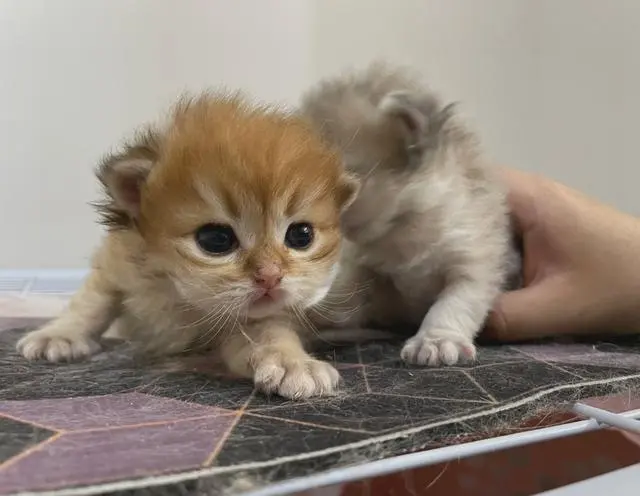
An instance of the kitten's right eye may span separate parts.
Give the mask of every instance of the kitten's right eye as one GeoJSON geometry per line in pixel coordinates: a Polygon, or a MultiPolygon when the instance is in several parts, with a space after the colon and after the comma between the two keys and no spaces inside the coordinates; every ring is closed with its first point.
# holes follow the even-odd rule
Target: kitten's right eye
{"type": "Polygon", "coordinates": [[[195,233],[195,238],[198,245],[202,250],[210,254],[219,255],[223,255],[233,252],[238,246],[238,240],[232,228],[228,225],[214,224],[206,224],[197,229],[195,233]]]}

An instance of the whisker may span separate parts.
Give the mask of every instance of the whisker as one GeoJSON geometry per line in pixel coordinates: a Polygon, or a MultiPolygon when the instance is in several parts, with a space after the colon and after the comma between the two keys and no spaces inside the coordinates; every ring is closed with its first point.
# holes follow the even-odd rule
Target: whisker
{"type": "Polygon", "coordinates": [[[305,314],[305,311],[297,305],[292,305],[292,308],[297,317],[301,320],[301,324],[306,325],[317,338],[327,344],[332,344],[324,339],[321,334],[317,328],[305,314]]]}

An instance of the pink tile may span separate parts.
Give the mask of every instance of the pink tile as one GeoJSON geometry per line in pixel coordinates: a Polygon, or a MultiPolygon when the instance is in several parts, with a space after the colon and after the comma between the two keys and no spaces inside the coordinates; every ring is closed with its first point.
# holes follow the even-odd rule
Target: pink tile
{"type": "Polygon", "coordinates": [[[51,429],[70,430],[90,429],[162,422],[206,416],[216,416],[233,413],[232,411],[139,393],[126,393],[102,396],[0,402],[0,413],[8,414],[13,418],[46,426],[51,429]]]}
{"type": "Polygon", "coordinates": [[[129,428],[71,433],[65,434],[49,443],[45,442],[26,456],[7,463],[0,469],[0,495],[24,490],[35,491],[75,487],[102,482],[130,479],[157,474],[195,469],[204,463],[232,426],[235,418],[234,414],[208,418],[149,426],[129,428]]]}

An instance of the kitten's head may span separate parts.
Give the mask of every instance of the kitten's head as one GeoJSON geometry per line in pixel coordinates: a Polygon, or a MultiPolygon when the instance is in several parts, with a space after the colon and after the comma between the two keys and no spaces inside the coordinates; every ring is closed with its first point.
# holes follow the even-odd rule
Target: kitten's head
{"type": "Polygon", "coordinates": [[[139,234],[143,241],[145,264],[171,279],[183,300],[208,312],[225,305],[227,314],[259,318],[289,307],[307,307],[319,301],[327,292],[335,274],[340,246],[339,216],[356,195],[356,182],[344,173],[338,156],[321,142],[320,138],[298,118],[265,108],[252,106],[238,97],[206,95],[184,101],[177,106],[166,129],[144,133],[121,153],[106,158],[98,173],[107,193],[107,200],[102,206],[104,221],[113,228],[126,229],[139,234]]]}
{"type": "Polygon", "coordinates": [[[452,107],[442,105],[438,98],[409,73],[400,69],[392,69],[380,64],[374,64],[365,70],[322,82],[303,97],[301,111],[319,130],[323,137],[342,151],[345,168],[361,180],[361,188],[357,198],[342,216],[345,236],[356,242],[367,242],[385,234],[392,227],[394,219],[416,208],[416,195],[425,179],[425,173],[436,161],[436,155],[443,152],[445,142],[460,130],[450,123],[452,107]]]}

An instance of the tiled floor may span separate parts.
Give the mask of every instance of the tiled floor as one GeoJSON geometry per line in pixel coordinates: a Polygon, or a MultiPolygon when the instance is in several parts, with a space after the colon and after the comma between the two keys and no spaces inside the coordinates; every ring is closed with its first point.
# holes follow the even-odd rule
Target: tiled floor
{"type": "MultiPolygon", "coordinates": [[[[479,364],[444,370],[412,369],[399,365],[397,345],[377,344],[359,350],[348,348],[335,350],[325,357],[339,365],[348,393],[334,401],[293,404],[253,394],[251,384],[229,383],[196,374],[171,375],[153,379],[124,362],[105,368],[108,358],[86,367],[57,369],[3,363],[13,374],[4,391],[0,439],[7,465],[2,476],[17,487],[23,488],[25,470],[38,475],[29,484],[45,488],[53,481],[105,481],[145,474],[195,469],[200,466],[230,467],[247,462],[269,464],[273,459],[349,445],[397,431],[402,427],[434,423],[428,435],[397,442],[390,454],[473,440],[472,431],[487,436],[485,419],[474,415],[541,393],[559,384],[585,383],[603,378],[640,374],[640,354],[632,347],[545,345],[481,349],[479,364]],[[78,460],[90,460],[107,471],[99,471],[78,471],[78,460]],[[99,461],[105,450],[120,453],[118,465],[99,461]],[[179,456],[167,466],[167,454],[184,452],[184,443],[189,442],[191,457],[179,456]],[[473,415],[451,430],[451,417],[473,415]]],[[[640,448],[633,437],[611,430],[488,454],[326,489],[324,494],[365,495],[468,494],[507,495],[532,494],[640,462],[640,448]]],[[[0,329],[6,338],[15,339],[13,329],[34,326],[56,315],[67,302],[67,294],[33,294],[0,290],[0,329]]],[[[312,473],[342,464],[339,459],[328,458],[303,465],[288,465],[259,474],[279,480],[312,473]]],[[[549,414],[523,425],[499,431],[493,423],[493,436],[570,421],[566,415],[549,414]]],[[[620,412],[640,407],[640,400],[626,395],[594,401],[598,406],[620,412]]],[[[597,394],[601,386],[594,385],[588,394],[597,394]]]]}

